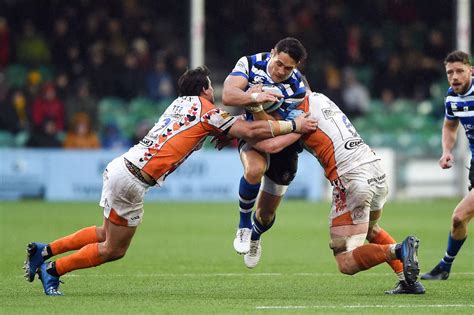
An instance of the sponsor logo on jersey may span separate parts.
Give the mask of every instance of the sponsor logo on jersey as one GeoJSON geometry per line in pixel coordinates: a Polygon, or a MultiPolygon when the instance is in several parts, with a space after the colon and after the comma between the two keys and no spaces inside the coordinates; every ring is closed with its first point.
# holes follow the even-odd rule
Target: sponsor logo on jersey
{"type": "Polygon", "coordinates": [[[230,113],[226,112],[224,112],[220,114],[223,119],[226,119],[231,116],[230,113]]]}
{"type": "Polygon", "coordinates": [[[141,141],[140,139],[140,144],[147,147],[151,147],[154,143],[154,141],[150,139],[144,138],[141,141]]]}
{"type": "Polygon", "coordinates": [[[336,115],[336,111],[332,110],[334,109],[328,108],[324,108],[326,109],[322,109],[323,114],[325,118],[325,119],[329,119],[335,116],[336,115]]]}
{"type": "Polygon", "coordinates": [[[364,142],[362,139],[353,139],[355,140],[350,140],[346,142],[344,146],[346,148],[344,149],[351,150],[356,149],[357,147],[365,143],[364,142]]]}
{"type": "Polygon", "coordinates": [[[265,81],[265,77],[260,76],[256,75],[255,76],[253,80],[253,83],[256,84],[263,84],[265,81]]]}

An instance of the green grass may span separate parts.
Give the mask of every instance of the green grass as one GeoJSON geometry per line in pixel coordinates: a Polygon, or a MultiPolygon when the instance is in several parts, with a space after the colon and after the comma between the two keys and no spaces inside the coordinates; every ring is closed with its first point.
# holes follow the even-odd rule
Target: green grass
{"type": "MultiPolygon", "coordinates": [[[[440,282],[424,282],[427,293],[421,296],[389,296],[382,293],[397,282],[387,263],[352,276],[339,274],[328,244],[327,218],[329,203],[309,203],[289,200],[284,202],[278,211],[276,225],[263,237],[263,254],[259,267],[249,271],[243,264],[243,258],[233,251],[232,242],[238,217],[236,204],[146,203],[144,220],[137,232],[127,255],[121,260],[90,269],[75,271],[63,277],[65,284],[60,285],[65,297],[45,297],[40,282],[29,283],[21,276],[26,244],[31,240],[47,242],[86,226],[102,223],[102,212],[95,203],[1,202],[0,207],[0,314],[7,314],[78,314],[116,313],[131,314],[277,314],[341,313],[360,314],[470,314],[474,313],[474,242],[469,238],[456,260],[449,280],[440,282]]],[[[419,256],[422,272],[428,271],[438,262],[445,250],[451,214],[458,200],[438,200],[429,202],[399,202],[387,204],[380,224],[399,241],[409,234],[414,234],[421,239],[419,256]]]]}

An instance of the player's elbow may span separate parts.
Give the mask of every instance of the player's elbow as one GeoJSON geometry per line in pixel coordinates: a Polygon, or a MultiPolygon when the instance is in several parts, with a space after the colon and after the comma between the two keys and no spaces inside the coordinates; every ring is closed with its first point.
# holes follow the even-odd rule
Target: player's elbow
{"type": "Polygon", "coordinates": [[[222,92],[222,103],[227,106],[230,106],[235,105],[232,102],[231,92],[230,94],[227,88],[226,90],[225,87],[222,92]]]}

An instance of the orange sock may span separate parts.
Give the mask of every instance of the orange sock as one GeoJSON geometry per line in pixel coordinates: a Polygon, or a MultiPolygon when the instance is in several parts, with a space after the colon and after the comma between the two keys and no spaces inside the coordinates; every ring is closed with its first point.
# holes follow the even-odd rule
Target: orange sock
{"type": "MultiPolygon", "coordinates": [[[[397,242],[393,239],[389,233],[382,229],[380,229],[380,230],[370,242],[371,243],[383,245],[392,244],[396,244],[397,242]]],[[[387,263],[391,266],[391,267],[396,274],[403,272],[403,265],[401,261],[397,259],[396,260],[392,260],[387,263]]]]}
{"type": "Polygon", "coordinates": [[[353,250],[352,253],[354,259],[359,266],[360,270],[365,270],[384,262],[387,262],[391,260],[390,245],[366,244],[353,250]]]}
{"type": "Polygon", "coordinates": [[[68,251],[75,250],[79,249],[88,244],[97,243],[98,239],[96,230],[96,226],[91,226],[82,229],[72,234],[59,239],[50,243],[49,245],[51,249],[53,255],[57,255],[68,251]]]}
{"type": "Polygon", "coordinates": [[[100,265],[104,262],[102,258],[99,255],[98,247],[99,243],[93,243],[85,246],[78,251],[70,255],[56,259],[55,264],[56,270],[59,276],[74,270],[88,268],[100,265]]]}

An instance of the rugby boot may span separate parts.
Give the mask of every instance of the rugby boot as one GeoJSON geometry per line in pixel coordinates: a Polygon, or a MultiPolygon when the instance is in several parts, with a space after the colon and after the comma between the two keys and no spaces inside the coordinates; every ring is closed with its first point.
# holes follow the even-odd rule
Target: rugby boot
{"type": "Polygon", "coordinates": [[[51,296],[61,296],[64,294],[58,290],[60,282],[62,283],[59,279],[59,277],[54,276],[48,273],[47,271],[48,267],[51,262],[45,262],[39,267],[38,272],[39,278],[42,282],[45,294],[51,296]]]}
{"type": "Polygon", "coordinates": [[[250,242],[251,234],[252,230],[248,228],[239,228],[236,233],[236,236],[233,243],[234,248],[238,254],[246,254],[249,252],[250,248],[250,242]]]}
{"type": "Polygon", "coordinates": [[[421,277],[422,280],[447,280],[449,276],[449,271],[444,270],[440,265],[435,266],[430,272],[423,274],[421,277]]]}
{"type": "Polygon", "coordinates": [[[417,281],[413,283],[409,283],[403,280],[401,280],[396,284],[395,288],[391,290],[385,291],[386,294],[423,294],[425,293],[425,289],[423,285],[419,282],[417,281]]]}
{"type": "Polygon", "coordinates": [[[254,268],[258,263],[261,257],[262,250],[261,245],[261,240],[251,240],[250,243],[250,248],[248,253],[244,255],[244,261],[245,265],[249,268],[254,268]]]}
{"type": "Polygon", "coordinates": [[[419,245],[419,241],[416,237],[412,236],[408,236],[399,246],[400,252],[400,257],[397,257],[403,262],[403,272],[407,283],[412,284],[416,282],[419,274],[419,267],[417,255],[417,250],[419,245]]]}
{"type": "Polygon", "coordinates": [[[27,254],[23,269],[25,270],[25,277],[29,282],[33,282],[38,269],[44,261],[43,255],[43,251],[46,251],[47,244],[32,242],[27,245],[27,251],[26,249],[27,254]]]}

